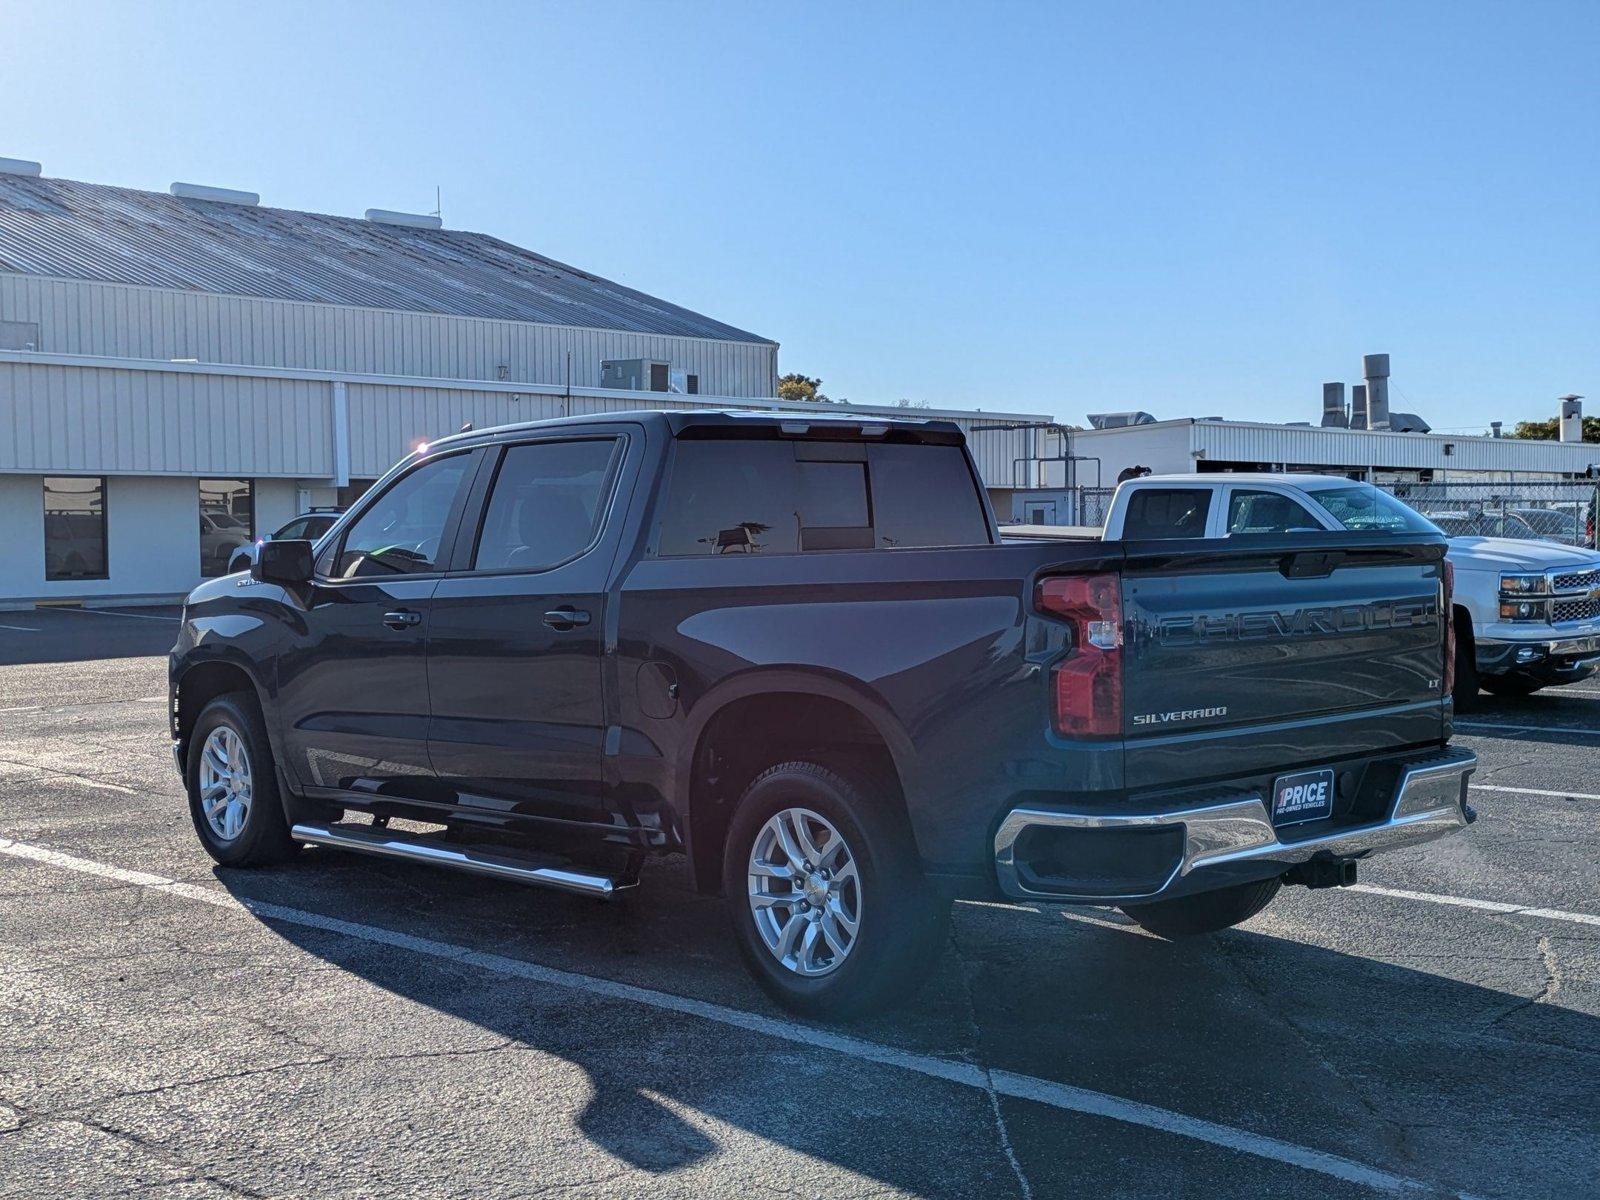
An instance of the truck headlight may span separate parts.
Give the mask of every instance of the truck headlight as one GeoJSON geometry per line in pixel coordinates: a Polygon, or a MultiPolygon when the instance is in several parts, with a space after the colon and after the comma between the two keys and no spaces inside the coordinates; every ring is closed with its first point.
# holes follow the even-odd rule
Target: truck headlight
{"type": "Polygon", "coordinates": [[[1499,605],[1499,615],[1502,620],[1519,621],[1547,621],[1547,601],[1542,600],[1515,599],[1502,598],[1499,605]]]}
{"type": "Polygon", "coordinates": [[[1500,576],[1500,589],[1502,593],[1518,595],[1545,592],[1547,585],[1546,577],[1541,574],[1508,574],[1500,576]]]}

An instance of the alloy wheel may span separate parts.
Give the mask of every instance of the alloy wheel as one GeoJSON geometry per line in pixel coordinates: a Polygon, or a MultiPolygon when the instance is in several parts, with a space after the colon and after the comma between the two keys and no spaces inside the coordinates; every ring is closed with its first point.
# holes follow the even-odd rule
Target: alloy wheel
{"type": "Polygon", "coordinates": [[[232,841],[242,832],[249,814],[253,792],[252,769],[247,748],[241,735],[230,726],[220,725],[208,735],[202,748],[199,765],[198,782],[201,810],[211,832],[222,841],[232,841]]]}
{"type": "Polygon", "coordinates": [[[774,814],[761,828],[754,839],[747,868],[748,900],[758,933],[767,950],[788,970],[805,977],[824,976],[841,966],[857,944],[862,914],[862,889],[856,861],[842,834],[825,818],[810,809],[788,808],[774,814]]]}

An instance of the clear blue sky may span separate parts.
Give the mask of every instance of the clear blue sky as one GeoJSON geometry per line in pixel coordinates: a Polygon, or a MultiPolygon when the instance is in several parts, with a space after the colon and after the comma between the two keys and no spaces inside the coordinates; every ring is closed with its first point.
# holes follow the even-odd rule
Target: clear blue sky
{"type": "Polygon", "coordinates": [[[1553,413],[1557,394],[1577,390],[1600,412],[1600,4],[821,4],[163,3],[0,0],[0,155],[40,159],[49,175],[163,190],[174,179],[259,190],[267,204],[352,215],[374,206],[426,211],[440,183],[447,224],[493,233],[781,341],[781,368],[822,376],[828,392],[855,400],[1019,409],[1080,421],[1087,410],[1143,407],[1159,415],[1314,420],[1323,379],[1354,379],[1363,351],[1392,353],[1394,403],[1451,430],[1553,413]]]}

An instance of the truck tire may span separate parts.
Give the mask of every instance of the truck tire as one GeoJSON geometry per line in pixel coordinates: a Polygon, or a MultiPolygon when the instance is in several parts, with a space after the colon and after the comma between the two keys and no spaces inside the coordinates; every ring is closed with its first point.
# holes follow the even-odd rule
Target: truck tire
{"type": "Polygon", "coordinates": [[[1199,894],[1145,904],[1121,906],[1121,910],[1142,927],[1159,936],[1170,939],[1214,932],[1240,924],[1264,909],[1280,890],[1280,880],[1272,879],[1237,885],[1199,894]]]}
{"type": "Polygon", "coordinates": [[[756,981],[780,1005],[808,1017],[849,1018],[881,1010],[910,994],[938,960],[950,918],[950,899],[926,884],[902,816],[866,772],[844,774],[814,762],[790,761],[766,769],[747,787],[732,817],[725,846],[722,880],[737,945],[756,981]]]}
{"type": "Polygon", "coordinates": [[[301,847],[290,835],[268,737],[255,697],[242,691],[215,696],[200,713],[189,737],[185,777],[191,817],[202,845],[217,863],[238,868],[285,862],[301,847]]]}
{"type": "Polygon", "coordinates": [[[1535,693],[1545,685],[1536,681],[1518,677],[1502,676],[1485,677],[1480,681],[1482,689],[1499,697],[1524,697],[1535,693]]]}
{"type": "Polygon", "coordinates": [[[1480,678],[1476,666],[1474,646],[1470,637],[1463,637],[1458,629],[1456,642],[1453,698],[1453,707],[1456,712],[1469,712],[1477,705],[1480,686],[1480,678]]]}

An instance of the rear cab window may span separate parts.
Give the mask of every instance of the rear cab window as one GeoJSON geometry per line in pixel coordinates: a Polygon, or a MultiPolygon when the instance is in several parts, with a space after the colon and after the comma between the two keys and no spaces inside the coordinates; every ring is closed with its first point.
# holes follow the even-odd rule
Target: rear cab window
{"type": "Polygon", "coordinates": [[[1129,498],[1121,536],[1126,540],[1198,539],[1206,536],[1213,491],[1209,488],[1174,488],[1162,486],[1134,489],[1129,498]]]}
{"type": "Polygon", "coordinates": [[[987,545],[993,542],[986,509],[967,458],[961,446],[816,440],[703,439],[683,438],[675,442],[655,552],[662,557],[734,554],[784,554],[832,550],[987,545]]]}

